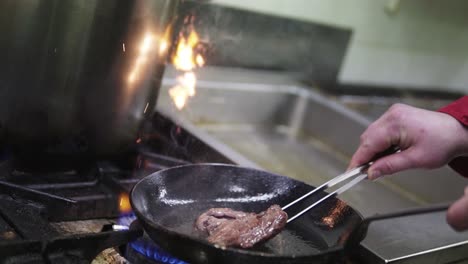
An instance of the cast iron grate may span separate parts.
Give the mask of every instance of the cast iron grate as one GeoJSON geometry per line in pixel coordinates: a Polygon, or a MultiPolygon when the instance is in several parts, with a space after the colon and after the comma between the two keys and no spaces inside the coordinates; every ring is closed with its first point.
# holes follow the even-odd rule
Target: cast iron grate
{"type": "Polygon", "coordinates": [[[233,163],[222,155],[162,115],[156,113],[150,122],[145,124],[132,154],[113,160],[99,160],[84,168],[48,172],[46,167],[37,172],[25,172],[17,168],[13,158],[6,158],[0,165],[0,263],[89,263],[98,253],[107,248],[124,245],[143,235],[141,229],[133,230],[114,230],[107,228],[103,224],[99,230],[92,232],[65,232],[57,227],[56,223],[63,223],[67,226],[78,226],[81,221],[95,221],[105,219],[105,223],[118,223],[123,200],[128,203],[128,195],[134,184],[147,175],[162,169],[190,163],[205,162],[216,162],[233,163]]]}

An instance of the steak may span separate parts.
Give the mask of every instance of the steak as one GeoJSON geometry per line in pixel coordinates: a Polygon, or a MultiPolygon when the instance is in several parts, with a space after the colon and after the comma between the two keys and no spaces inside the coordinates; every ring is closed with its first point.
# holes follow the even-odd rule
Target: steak
{"type": "Polygon", "coordinates": [[[282,210],[279,205],[273,205],[265,211],[258,214],[232,210],[228,208],[214,208],[210,209],[199,216],[195,223],[195,229],[208,236],[207,239],[210,243],[225,247],[229,246],[245,248],[250,248],[259,243],[267,240],[273,237],[280,232],[285,226],[288,218],[287,213],[282,210]]]}

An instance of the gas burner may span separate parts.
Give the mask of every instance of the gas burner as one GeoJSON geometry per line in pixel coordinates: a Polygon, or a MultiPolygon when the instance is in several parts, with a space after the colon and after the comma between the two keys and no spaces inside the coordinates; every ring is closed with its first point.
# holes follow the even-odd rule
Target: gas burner
{"type": "MultiPolygon", "coordinates": [[[[131,263],[148,263],[167,264],[165,263],[174,264],[187,264],[187,262],[180,260],[168,253],[149,238],[145,232],[144,235],[128,243],[123,251],[125,252],[124,257],[131,263]]],[[[142,230],[142,228],[133,212],[129,212],[129,213],[121,215],[118,221],[118,224],[112,226],[112,230],[142,230]]]]}
{"type": "Polygon", "coordinates": [[[138,238],[127,245],[125,257],[130,263],[155,264],[153,263],[162,264],[186,264],[188,263],[174,257],[162,249],[157,245],[145,234],[143,237],[138,238]]]}
{"type": "MultiPolygon", "coordinates": [[[[25,263],[89,263],[104,249],[118,255],[117,247],[127,245],[133,249],[133,253],[148,256],[149,249],[157,246],[148,246],[148,239],[136,239],[144,234],[142,230],[127,228],[135,218],[131,213],[129,194],[133,186],[144,177],[162,169],[198,162],[216,162],[233,163],[222,155],[159,113],[155,113],[152,121],[147,123],[142,131],[141,138],[136,149],[119,158],[93,160],[65,170],[59,170],[45,166],[37,170],[22,170],[11,154],[2,152],[0,164],[0,262],[25,263]],[[179,130],[178,137],[188,144],[180,145],[172,136],[175,127],[179,130]],[[105,228],[112,225],[118,228],[105,228]]],[[[183,263],[160,251],[151,251],[151,257],[158,257],[159,263],[183,263]]]]}

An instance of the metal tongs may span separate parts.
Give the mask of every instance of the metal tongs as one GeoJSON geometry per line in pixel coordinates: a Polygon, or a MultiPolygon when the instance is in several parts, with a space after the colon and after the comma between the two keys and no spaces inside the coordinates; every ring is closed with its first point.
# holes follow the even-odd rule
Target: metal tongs
{"type": "Polygon", "coordinates": [[[346,172],[324,183],[318,187],[309,192],[290,203],[282,207],[282,211],[317,192],[325,190],[340,183],[350,180],[350,181],[334,191],[328,194],[293,216],[288,219],[287,223],[291,222],[318,205],[324,201],[331,197],[335,197],[346,191],[366,178],[367,178],[367,170],[374,162],[382,157],[399,152],[401,150],[397,147],[391,147],[385,151],[378,154],[370,161],[360,166],[346,172]]]}

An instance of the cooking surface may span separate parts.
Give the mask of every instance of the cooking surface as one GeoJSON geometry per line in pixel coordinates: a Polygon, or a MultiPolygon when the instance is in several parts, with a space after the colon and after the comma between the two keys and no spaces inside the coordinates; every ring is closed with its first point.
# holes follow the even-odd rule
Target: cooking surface
{"type": "Polygon", "coordinates": [[[376,225],[369,228],[368,235],[364,241],[363,245],[379,245],[379,247],[364,246],[373,253],[367,259],[372,263],[424,263],[428,264],[445,263],[451,263],[460,260],[460,256],[466,256],[466,252],[468,248],[467,233],[457,233],[446,224],[445,219],[445,213],[432,213],[434,214],[399,218],[377,222],[380,226],[384,226],[387,228],[380,228],[376,225]],[[451,246],[454,248],[446,249],[447,246],[451,246]]]}
{"type": "MultiPolygon", "coordinates": [[[[229,163],[229,158],[210,146],[218,146],[223,151],[227,150],[205,135],[200,137],[207,141],[200,141],[197,137],[156,113],[157,127],[152,127],[151,139],[147,141],[151,150],[158,149],[164,156],[152,151],[144,151],[145,158],[137,162],[145,169],[132,173],[123,167],[116,166],[111,162],[101,162],[98,167],[100,171],[97,182],[94,174],[75,174],[85,176],[81,181],[68,181],[62,177],[59,184],[52,181],[53,175],[41,174],[42,178],[33,175],[12,173],[7,162],[2,164],[0,171],[3,179],[19,185],[63,197],[77,200],[86,214],[70,215],[61,210],[79,211],[77,207],[64,208],[52,198],[39,198],[34,194],[18,192],[12,196],[6,194],[12,192],[2,185],[0,229],[2,236],[0,240],[0,251],[3,257],[27,253],[27,258],[34,257],[41,260],[44,248],[54,255],[54,259],[69,258],[69,250],[86,250],[90,248],[99,249],[107,244],[98,241],[104,240],[112,242],[108,246],[128,243],[131,239],[126,232],[102,231],[118,224],[129,225],[134,217],[119,217],[119,193],[127,191],[142,177],[154,171],[188,162],[204,162],[212,161],[229,163]],[[46,218],[38,217],[44,207],[49,208],[56,208],[54,215],[55,221],[49,222],[46,218]],[[37,239],[38,243],[26,244],[12,244],[12,242],[20,242],[25,238],[37,239]],[[49,241],[48,247],[42,248],[41,241],[49,241]],[[82,243],[75,243],[77,238],[82,243]],[[68,217],[68,221],[60,220],[68,217]],[[28,221],[35,218],[34,222],[28,221]],[[19,207],[23,210],[14,209],[19,207]]],[[[372,224],[362,250],[367,259],[373,257],[368,253],[373,251],[379,260],[392,259],[397,263],[402,263],[401,253],[410,254],[423,248],[452,243],[463,243],[466,239],[464,234],[456,234],[444,224],[444,216],[440,215],[436,218],[430,218],[429,221],[417,219],[411,222],[414,226],[424,222],[419,228],[414,228],[418,233],[411,232],[412,226],[400,226],[401,221],[395,221],[372,224]],[[437,237],[437,244],[430,244],[426,237],[437,237]],[[428,243],[410,243],[424,238],[428,243]],[[397,245],[405,241],[403,252],[397,245]],[[445,233],[446,237],[441,237],[440,231],[445,233]],[[375,244],[382,245],[377,247],[367,246],[375,244]],[[407,235],[401,237],[395,235],[407,235]]],[[[328,173],[340,170],[332,167],[336,160],[331,157],[329,151],[318,148],[313,154],[323,158],[316,164],[329,169],[319,171],[326,178],[328,173]]],[[[139,239],[128,246],[143,254],[144,259],[156,256],[170,260],[167,256],[154,250],[157,246],[145,244],[139,239]]],[[[110,247],[99,255],[92,263],[113,263],[123,260],[122,254],[110,247]]],[[[467,249],[462,245],[455,251],[441,250],[434,255],[439,259],[459,260],[451,256],[465,256],[467,249]]],[[[367,194],[383,200],[387,195],[384,188],[378,193],[367,194]]],[[[287,146],[280,143],[272,151],[276,151],[287,146]]],[[[278,132],[274,137],[281,138],[283,133],[278,132]]],[[[73,173],[68,173],[68,179],[73,179],[73,173]]],[[[364,263],[378,263],[372,259],[364,263]]],[[[265,135],[259,132],[256,136],[260,138],[265,135]]],[[[312,155],[305,151],[303,155],[312,155]]],[[[17,262],[24,260],[16,258],[17,262]]],[[[417,263],[431,263],[422,261],[417,263]]],[[[397,199],[395,205],[399,204],[397,199]]]]}

